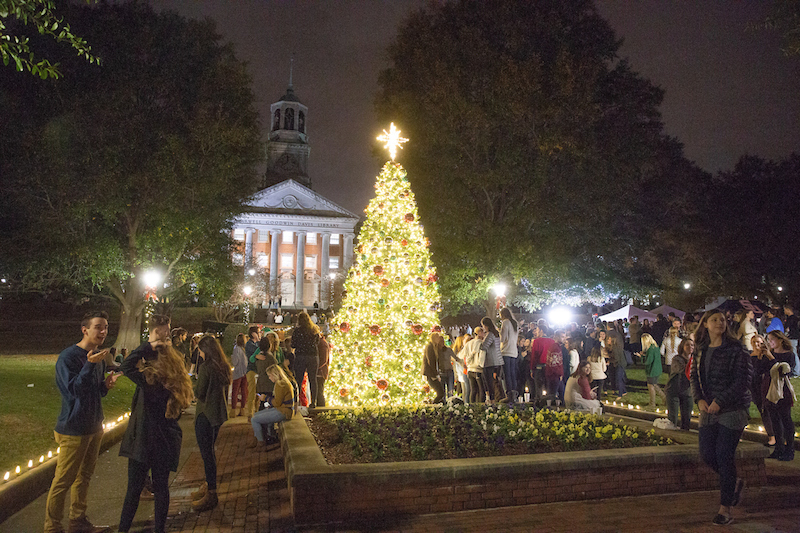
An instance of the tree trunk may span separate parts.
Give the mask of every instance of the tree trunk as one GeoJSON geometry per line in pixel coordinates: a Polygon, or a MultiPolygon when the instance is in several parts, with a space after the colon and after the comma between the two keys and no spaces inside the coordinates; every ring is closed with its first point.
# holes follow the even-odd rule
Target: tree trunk
{"type": "Polygon", "coordinates": [[[129,290],[125,295],[125,299],[121,301],[122,309],[119,332],[116,341],[115,346],[119,352],[122,348],[127,348],[129,352],[141,344],[141,332],[143,308],[144,308],[142,295],[131,295],[129,290]]]}
{"type": "Polygon", "coordinates": [[[493,320],[496,318],[496,299],[490,296],[487,296],[484,301],[485,316],[493,320]]]}

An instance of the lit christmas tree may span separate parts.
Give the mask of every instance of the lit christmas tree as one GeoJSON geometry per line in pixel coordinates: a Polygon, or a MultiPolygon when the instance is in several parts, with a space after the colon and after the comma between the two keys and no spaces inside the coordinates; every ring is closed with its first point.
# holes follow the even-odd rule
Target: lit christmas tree
{"type": "Polygon", "coordinates": [[[366,209],[367,217],[359,233],[356,259],[345,282],[341,309],[334,321],[335,326],[330,338],[332,345],[332,365],[326,389],[327,403],[333,406],[370,406],[412,404],[420,403],[431,395],[421,371],[422,356],[430,331],[438,331],[439,296],[436,275],[413,195],[404,169],[393,161],[398,147],[405,141],[392,124],[389,132],[377,138],[387,144],[392,160],[386,163],[376,181],[376,194],[366,209]]]}

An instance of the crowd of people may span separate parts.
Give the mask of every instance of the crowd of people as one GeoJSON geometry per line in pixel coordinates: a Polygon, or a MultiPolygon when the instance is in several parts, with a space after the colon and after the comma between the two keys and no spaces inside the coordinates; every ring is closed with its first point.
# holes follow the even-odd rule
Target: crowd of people
{"type": "Polygon", "coordinates": [[[149,338],[129,354],[124,350],[119,354],[100,349],[108,333],[108,315],[103,312],[87,314],[81,322],[82,340],[61,352],[56,364],[56,381],[63,401],[55,429],[56,441],[60,447],[55,474],[47,499],[44,533],[63,533],[64,503],[69,492],[70,502],[68,531],[72,533],[102,533],[110,527],[94,525],[86,516],[88,487],[93,474],[104,430],[101,399],[115,384],[120,375],[125,375],[136,385],[127,429],[120,446],[120,456],[128,458],[128,484],[117,531],[129,531],[141,498],[153,498],[155,514],[154,532],[164,532],[169,504],[168,473],[177,470],[182,442],[182,432],[178,420],[191,403],[195,404],[195,436],[204,465],[205,481],[191,496],[193,510],[204,513],[218,505],[215,444],[221,426],[230,417],[247,416],[253,430],[253,440],[249,447],[266,448],[277,441],[274,424],[292,418],[299,406],[324,406],[324,386],[329,364],[329,344],[308,312],[300,312],[291,334],[251,326],[246,343],[244,333],[237,337],[229,360],[215,335],[197,334],[187,344],[188,332],[182,328],[170,329],[170,318],[162,315],[151,315],[148,325],[149,338]]]}
{"type": "Polygon", "coordinates": [[[449,393],[439,383],[455,383],[453,394],[468,402],[516,404],[524,387],[524,401],[541,399],[578,410],[596,412],[601,399],[623,401],[627,395],[627,367],[638,360],[644,367],[651,409],[659,398],[666,405],[670,422],[677,429],[690,430],[693,405],[698,405],[699,448],[702,460],[720,475],[720,509],[712,521],[716,524],[731,523],[731,510],[740,500],[745,481],[736,476],[735,450],[749,419],[750,403],[756,404],[769,439],[766,445],[774,448],[769,457],[782,461],[793,461],[795,426],[790,413],[796,397],[789,378],[800,374],[797,349],[800,327],[791,305],[767,310],[756,324],[754,310],[743,309],[734,314],[716,309],[683,317],[658,315],[653,323],[633,317],[628,321],[592,322],[580,328],[577,323],[551,331],[544,319],[532,324],[520,324],[507,307],[500,311],[500,331],[492,319],[483,317],[480,327],[450,328],[453,350],[439,333],[433,333],[424,355],[423,373],[437,395],[433,402],[443,401],[449,393]],[[659,380],[665,371],[668,375],[665,391],[660,387],[659,380]],[[451,374],[468,378],[453,380],[451,374]]]}

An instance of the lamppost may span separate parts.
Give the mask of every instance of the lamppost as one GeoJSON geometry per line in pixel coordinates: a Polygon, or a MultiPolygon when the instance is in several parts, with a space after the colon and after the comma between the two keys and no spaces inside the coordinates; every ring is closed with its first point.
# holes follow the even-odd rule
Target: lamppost
{"type": "Polygon", "coordinates": [[[506,294],[507,286],[503,283],[500,282],[493,285],[492,289],[496,296],[496,313],[499,314],[500,308],[506,306],[506,294]]]}
{"type": "Polygon", "coordinates": [[[334,289],[335,281],[337,274],[332,272],[328,274],[329,278],[330,297],[329,302],[329,308],[333,313],[334,299],[334,289]]]}
{"type": "Polygon", "coordinates": [[[244,304],[245,308],[244,317],[244,324],[250,324],[251,307],[249,299],[253,292],[253,288],[249,285],[245,285],[242,290],[245,297],[245,301],[244,304]]]}
{"type": "Polygon", "coordinates": [[[163,278],[162,274],[156,269],[149,269],[143,273],[142,277],[145,288],[145,292],[146,302],[144,312],[144,322],[145,322],[142,340],[147,339],[149,335],[149,319],[153,314],[155,310],[155,303],[158,299],[156,291],[158,287],[161,283],[163,278]]]}

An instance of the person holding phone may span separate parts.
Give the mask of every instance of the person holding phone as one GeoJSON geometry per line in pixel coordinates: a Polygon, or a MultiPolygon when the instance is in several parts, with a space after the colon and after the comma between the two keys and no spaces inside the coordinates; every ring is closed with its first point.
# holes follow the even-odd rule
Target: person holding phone
{"type": "Polygon", "coordinates": [[[56,363],[56,383],[62,397],[62,406],[55,428],[55,440],[60,448],[55,473],[47,498],[44,533],[60,533],[64,531],[62,524],[64,503],[68,492],[72,495],[69,516],[69,531],[76,533],[101,533],[108,530],[109,526],[94,526],[86,516],[89,483],[93,475],[103,435],[103,413],[101,400],[114,385],[119,374],[105,375],[105,360],[110,350],[99,350],[108,335],[108,315],[103,311],[86,314],[81,322],[82,340],[61,352],[56,363]]]}
{"type": "Polygon", "coordinates": [[[152,472],[152,491],[154,496],[155,516],[154,532],[159,533],[164,532],[169,505],[169,472],[177,470],[182,440],[182,431],[178,424],[182,411],[190,405],[193,397],[192,384],[185,367],[185,357],[171,344],[169,332],[170,322],[168,316],[154,315],[149,320],[150,338],[135,350],[123,361],[121,368],[126,377],[136,384],[128,426],[120,447],[119,455],[128,458],[128,484],[118,529],[120,533],[129,531],[137,509],[148,471],[152,472]]]}

